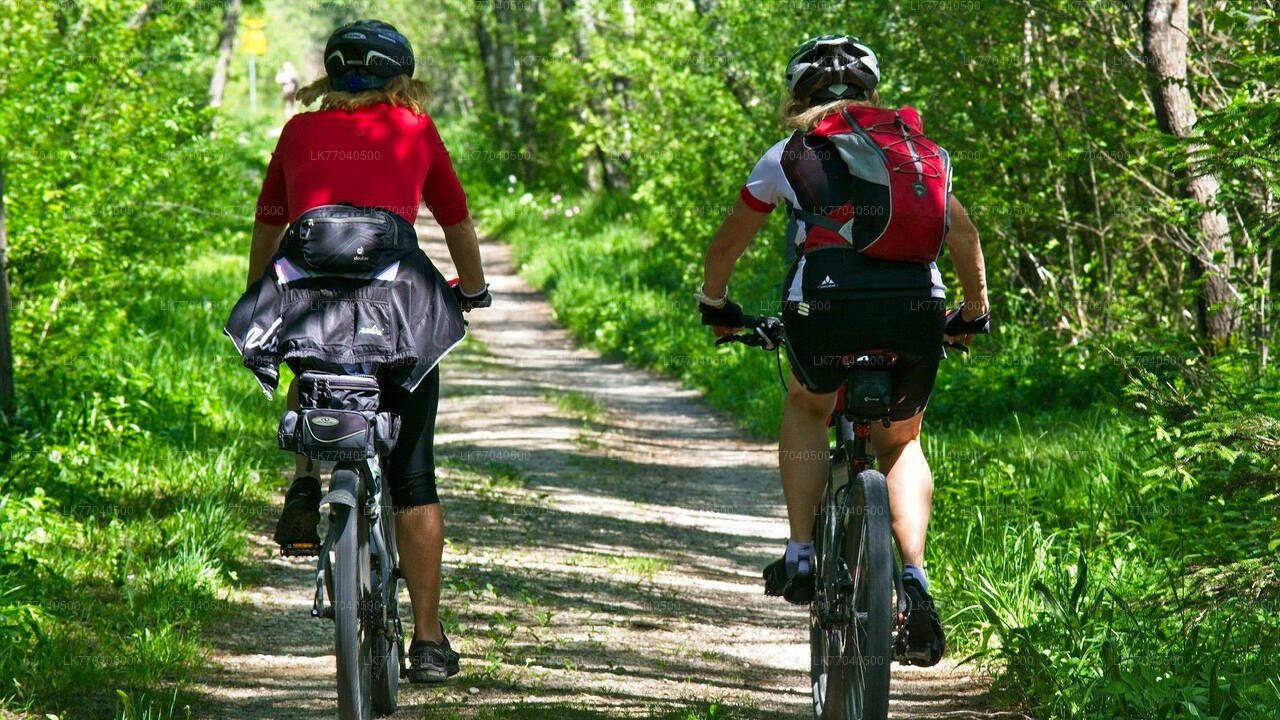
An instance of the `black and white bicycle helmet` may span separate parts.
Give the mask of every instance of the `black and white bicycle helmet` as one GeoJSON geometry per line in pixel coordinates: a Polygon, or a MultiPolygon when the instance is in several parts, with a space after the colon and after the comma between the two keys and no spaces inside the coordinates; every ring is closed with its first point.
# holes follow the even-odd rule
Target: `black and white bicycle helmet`
{"type": "Polygon", "coordinates": [[[871,49],[855,38],[835,35],[825,35],[807,40],[793,54],[787,64],[786,77],[787,87],[793,97],[803,102],[821,102],[842,99],[864,99],[874,90],[880,79],[877,57],[871,49]]]}
{"type": "Polygon", "coordinates": [[[413,50],[407,38],[392,25],[375,20],[358,20],[335,30],[327,42],[324,53],[324,66],[334,89],[354,92],[366,89],[382,87],[389,78],[403,74],[411,77],[415,66],[413,50]]]}

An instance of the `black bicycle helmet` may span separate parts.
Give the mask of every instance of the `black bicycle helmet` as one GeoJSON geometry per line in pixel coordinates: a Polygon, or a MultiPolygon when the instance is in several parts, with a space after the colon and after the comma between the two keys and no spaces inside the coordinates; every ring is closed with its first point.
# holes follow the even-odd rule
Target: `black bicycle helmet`
{"type": "Polygon", "coordinates": [[[403,74],[411,77],[415,66],[413,51],[408,39],[389,24],[375,20],[358,20],[335,30],[327,42],[324,53],[324,65],[333,89],[353,91],[382,87],[389,78],[403,74]]]}
{"type": "Polygon", "coordinates": [[[842,99],[865,99],[875,88],[880,78],[877,57],[871,49],[855,38],[835,35],[824,35],[806,41],[793,54],[787,64],[786,77],[787,87],[793,97],[803,102],[817,101],[821,102],[842,99]]]}

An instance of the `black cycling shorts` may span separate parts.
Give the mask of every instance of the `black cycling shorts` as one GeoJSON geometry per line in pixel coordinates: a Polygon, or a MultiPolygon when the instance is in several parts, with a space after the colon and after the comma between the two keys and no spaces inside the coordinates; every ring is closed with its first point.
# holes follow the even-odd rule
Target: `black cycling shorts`
{"type": "Polygon", "coordinates": [[[395,447],[383,466],[384,476],[395,510],[440,502],[436,486],[434,456],[434,429],[439,398],[439,366],[426,376],[411,394],[397,383],[381,382],[381,410],[397,413],[401,419],[401,426],[395,447]]]}
{"type": "Polygon", "coordinates": [[[942,344],[945,319],[944,300],[935,298],[905,298],[897,297],[853,300],[821,300],[785,303],[783,314],[792,370],[801,384],[814,393],[829,393],[838,390],[848,375],[840,360],[847,354],[872,350],[893,351],[899,356],[891,374],[894,400],[890,418],[895,421],[909,419],[924,410],[932,391],[943,352],[942,344]]]}

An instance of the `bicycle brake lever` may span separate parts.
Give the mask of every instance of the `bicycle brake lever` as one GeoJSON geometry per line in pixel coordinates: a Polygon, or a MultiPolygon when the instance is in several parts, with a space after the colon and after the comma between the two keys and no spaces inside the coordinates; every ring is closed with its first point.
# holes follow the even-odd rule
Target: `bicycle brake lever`
{"type": "Polygon", "coordinates": [[[761,341],[760,347],[766,350],[774,350],[777,346],[773,339],[766,331],[765,327],[757,327],[755,330],[761,341]]]}

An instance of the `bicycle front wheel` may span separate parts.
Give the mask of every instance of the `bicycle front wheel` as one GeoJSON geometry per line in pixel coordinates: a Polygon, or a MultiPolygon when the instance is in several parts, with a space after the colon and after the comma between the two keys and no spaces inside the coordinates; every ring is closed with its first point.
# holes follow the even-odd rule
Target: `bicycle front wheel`
{"type": "MultiPolygon", "coordinates": [[[[363,613],[370,590],[370,550],[368,544],[368,521],[364,512],[344,505],[333,505],[333,531],[337,538],[333,544],[334,608],[338,703],[340,720],[368,720],[372,717],[371,698],[371,668],[373,660],[373,638],[363,613]]],[[[341,468],[334,470],[333,485],[339,485],[340,474],[355,471],[341,468]]],[[[355,481],[349,487],[360,487],[355,481]]]]}

